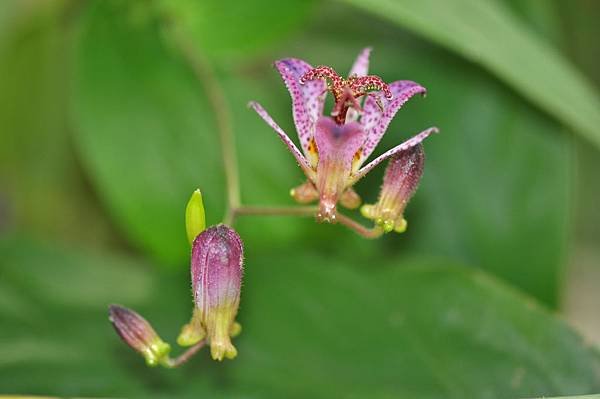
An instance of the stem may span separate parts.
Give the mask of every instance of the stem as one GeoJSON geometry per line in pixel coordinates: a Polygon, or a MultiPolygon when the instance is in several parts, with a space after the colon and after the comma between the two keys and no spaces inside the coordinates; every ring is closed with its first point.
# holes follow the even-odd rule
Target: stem
{"type": "Polygon", "coordinates": [[[380,237],[384,232],[382,228],[378,226],[372,228],[368,228],[357,222],[349,217],[342,214],[338,212],[336,216],[338,223],[339,223],[353,230],[360,235],[366,238],[370,239],[374,239],[380,237]]]}
{"type": "Polygon", "coordinates": [[[234,209],[234,216],[243,215],[253,215],[276,216],[313,216],[319,208],[315,206],[300,206],[278,207],[254,206],[240,206],[234,209]]]}
{"type": "Polygon", "coordinates": [[[241,202],[240,187],[235,142],[231,120],[231,113],[223,90],[209,62],[198,52],[193,44],[186,35],[182,33],[180,29],[173,28],[169,31],[174,42],[179,49],[184,59],[193,72],[197,79],[203,86],[210,105],[215,116],[217,131],[219,136],[224,167],[227,193],[227,207],[223,223],[230,225],[233,221],[235,209],[239,207],[241,202]]]}
{"type": "Polygon", "coordinates": [[[176,358],[174,359],[169,358],[165,361],[163,365],[168,368],[175,368],[185,363],[198,352],[201,348],[205,346],[206,342],[205,340],[201,340],[196,344],[190,347],[184,352],[176,358]]]}
{"type": "MultiPolygon", "coordinates": [[[[251,215],[272,216],[314,216],[318,210],[318,206],[301,206],[279,207],[251,206],[239,206],[233,210],[233,214],[232,223],[237,216],[251,215]]],[[[349,228],[365,238],[372,239],[380,237],[384,232],[382,228],[378,226],[371,228],[367,228],[349,217],[337,212],[337,222],[349,228]]]]}

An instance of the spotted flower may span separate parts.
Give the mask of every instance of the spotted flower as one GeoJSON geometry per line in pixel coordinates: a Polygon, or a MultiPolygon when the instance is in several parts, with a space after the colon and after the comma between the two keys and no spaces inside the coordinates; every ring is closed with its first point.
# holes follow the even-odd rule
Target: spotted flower
{"type": "Polygon", "coordinates": [[[326,66],[313,67],[303,60],[292,58],[283,59],[275,62],[275,66],[282,77],[292,99],[292,112],[301,147],[302,153],[289,137],[259,103],[251,102],[250,106],[275,130],[294,156],[307,178],[305,183],[291,190],[292,198],[301,203],[319,202],[318,221],[335,222],[338,203],[347,208],[354,209],[360,205],[361,199],[352,186],[376,166],[393,155],[417,145],[432,133],[437,132],[437,128],[429,128],[379,156],[363,166],[383,136],[396,113],[415,94],[425,94],[425,88],[414,82],[403,80],[387,84],[378,76],[368,75],[370,48],[366,48],[360,53],[350,71],[348,78],[342,78],[333,68],[326,66]],[[327,91],[333,95],[334,105],[329,117],[323,114],[327,91]]]}

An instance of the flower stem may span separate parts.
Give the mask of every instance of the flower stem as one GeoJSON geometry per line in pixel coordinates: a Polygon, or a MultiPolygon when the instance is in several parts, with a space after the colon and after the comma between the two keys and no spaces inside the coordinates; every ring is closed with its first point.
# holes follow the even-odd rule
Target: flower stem
{"type": "Polygon", "coordinates": [[[366,238],[370,239],[374,239],[379,237],[385,232],[382,228],[378,226],[371,228],[366,227],[349,217],[340,213],[337,213],[336,218],[337,218],[337,222],[353,230],[360,235],[366,238]]]}
{"type": "MultiPolygon", "coordinates": [[[[318,206],[301,206],[279,207],[253,206],[239,206],[233,210],[233,214],[232,223],[237,216],[257,215],[266,216],[314,216],[318,210],[318,206]]],[[[365,238],[372,239],[380,237],[384,232],[382,228],[378,226],[372,228],[368,228],[347,216],[337,212],[337,222],[349,228],[365,238]]]]}
{"type": "Polygon", "coordinates": [[[167,358],[163,364],[166,368],[175,368],[185,363],[198,352],[201,348],[205,346],[206,342],[205,340],[202,340],[197,343],[189,348],[175,359],[167,358]]]}
{"type": "Polygon", "coordinates": [[[229,225],[233,222],[235,210],[240,206],[241,200],[239,177],[236,152],[231,113],[223,90],[210,64],[195,47],[188,37],[180,29],[174,28],[169,30],[171,38],[178,48],[184,59],[204,89],[214,116],[219,137],[224,167],[227,196],[227,207],[223,222],[229,225]]]}
{"type": "Polygon", "coordinates": [[[243,215],[252,215],[275,216],[314,216],[318,209],[316,206],[300,206],[278,207],[256,206],[240,206],[234,209],[234,216],[243,215]]]}

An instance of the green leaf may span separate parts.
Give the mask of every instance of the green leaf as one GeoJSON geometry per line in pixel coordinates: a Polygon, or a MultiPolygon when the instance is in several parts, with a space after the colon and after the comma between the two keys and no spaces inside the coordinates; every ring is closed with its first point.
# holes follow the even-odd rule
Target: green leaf
{"type": "MultiPolygon", "coordinates": [[[[457,70],[446,63],[445,68],[436,67],[434,73],[417,80],[431,88],[430,94],[422,104],[413,104],[401,125],[432,117],[441,128],[443,133],[426,144],[427,162],[420,197],[414,202],[414,216],[407,218],[413,227],[414,244],[426,253],[435,252],[460,259],[467,264],[478,266],[503,278],[554,307],[558,304],[567,248],[570,210],[572,167],[572,147],[569,139],[558,125],[510,93],[500,89],[485,75],[463,66],[457,70]],[[435,78],[443,74],[445,79],[435,78]]],[[[419,76],[418,64],[406,67],[413,72],[406,76],[419,76]]]]}
{"type": "Polygon", "coordinates": [[[113,239],[112,232],[102,215],[84,179],[70,141],[67,119],[67,94],[64,89],[68,81],[70,38],[63,19],[63,1],[25,6],[9,1],[14,7],[11,19],[11,28],[4,36],[0,35],[0,101],[3,105],[0,110],[0,180],[2,188],[0,195],[0,228],[25,229],[30,233],[45,237],[50,236],[97,244],[109,242],[113,239]]]}
{"type": "Polygon", "coordinates": [[[302,26],[316,3],[314,0],[257,0],[249,2],[236,2],[234,12],[228,7],[224,7],[222,2],[218,0],[193,1],[187,0],[163,0],[160,5],[160,12],[169,16],[171,20],[185,28],[192,36],[199,49],[208,56],[215,58],[238,58],[256,53],[260,49],[274,42],[281,41],[293,31],[302,26]]]}
{"type": "Polygon", "coordinates": [[[562,397],[546,398],[540,397],[540,399],[596,399],[600,398],[600,395],[580,395],[578,396],[566,396],[562,397]]]}
{"type": "MultiPolygon", "coordinates": [[[[509,281],[553,307],[557,306],[563,274],[569,221],[572,151],[569,137],[564,134],[560,126],[499,84],[484,71],[460,59],[419,42],[413,44],[389,25],[379,25],[377,30],[367,29],[356,31],[357,39],[330,35],[323,38],[322,31],[337,22],[329,18],[324,24],[326,28],[316,27],[306,41],[299,43],[295,55],[315,64],[330,64],[340,71],[347,69],[360,47],[376,42],[371,58],[371,72],[389,81],[408,79],[418,82],[428,89],[427,98],[414,98],[398,113],[373,156],[380,154],[427,127],[438,126],[442,132],[424,142],[426,157],[424,175],[419,189],[407,208],[408,231],[402,235],[388,234],[376,242],[368,242],[371,252],[365,252],[365,262],[370,262],[379,251],[393,257],[408,251],[428,256],[438,255],[455,259],[461,263],[482,268],[509,281]]],[[[357,191],[368,204],[376,200],[384,167],[380,167],[358,184],[357,191]]],[[[356,259],[358,252],[355,243],[333,245],[327,240],[324,245],[342,249],[340,256],[356,259]]],[[[357,25],[360,17],[353,14],[341,14],[340,20],[357,25]]],[[[331,230],[327,233],[339,240],[343,233],[331,230]]],[[[375,26],[376,20],[367,20],[365,26],[375,26]]]]}
{"type": "MultiPolygon", "coordinates": [[[[217,223],[223,215],[225,201],[223,168],[220,147],[212,110],[208,105],[203,86],[193,75],[178,53],[170,50],[152,19],[145,22],[132,22],[129,14],[119,13],[105,3],[98,3],[88,9],[83,19],[76,52],[75,80],[72,105],[78,150],[100,196],[129,238],[141,248],[168,264],[186,265],[189,248],[185,235],[184,212],[190,193],[197,188],[202,190],[208,225],[217,223]]],[[[225,75],[222,80],[227,96],[227,101],[234,113],[233,125],[237,136],[243,201],[248,204],[291,204],[288,192],[291,187],[301,183],[301,174],[276,137],[245,104],[258,92],[269,93],[250,79],[243,80],[225,75]]],[[[298,236],[303,230],[300,223],[281,224],[276,220],[253,220],[253,231],[269,228],[277,242],[284,242],[298,236]]],[[[271,72],[269,65],[265,63],[264,71],[271,72]]]]}
{"type": "Polygon", "coordinates": [[[189,69],[161,42],[157,26],[151,20],[142,24],[134,24],[126,13],[101,2],[91,5],[84,16],[76,53],[75,81],[72,106],[77,133],[76,138],[84,165],[94,178],[101,198],[108,204],[117,221],[137,245],[169,264],[183,263],[189,250],[185,228],[185,207],[191,192],[197,188],[203,191],[207,221],[214,223],[222,216],[224,200],[222,165],[214,122],[202,88],[189,69]]]}
{"type": "MultiPolygon", "coordinates": [[[[420,43],[413,46],[386,25],[371,30],[374,20],[360,29],[364,16],[357,14],[340,14],[313,28],[313,34],[295,42],[298,49],[285,46],[283,55],[293,54],[316,64],[330,64],[341,70],[347,69],[361,46],[377,43],[372,59],[372,71],[388,80],[413,79],[430,89],[426,100],[415,99],[400,112],[376,153],[380,153],[427,126],[438,125],[443,132],[425,143],[428,158],[423,184],[408,209],[409,231],[402,235],[389,235],[377,242],[365,241],[340,226],[317,225],[306,219],[250,217],[239,220],[239,229],[255,249],[280,246],[301,239],[305,247],[319,247],[343,257],[370,259],[383,250],[391,256],[408,251],[446,256],[496,273],[555,307],[565,250],[570,168],[568,142],[559,127],[475,67],[420,43]],[[329,33],[329,26],[356,25],[356,39],[329,33]]],[[[152,24],[140,28],[97,7],[87,14],[79,47],[79,64],[74,107],[79,149],[98,190],[131,239],[158,258],[185,266],[188,252],[183,221],[184,206],[190,192],[198,186],[203,190],[209,225],[221,217],[224,198],[218,143],[202,89],[175,55],[166,50],[152,24]],[[158,91],[156,85],[166,80],[172,83],[158,91]],[[192,104],[177,108],[171,103],[192,104]]],[[[270,128],[244,106],[249,99],[259,100],[290,135],[294,136],[289,97],[276,72],[265,62],[255,70],[223,75],[222,80],[234,118],[244,204],[291,205],[287,190],[302,182],[302,174],[270,128]]],[[[357,187],[365,201],[375,201],[380,183],[381,168],[357,187]]]]}
{"type": "Polygon", "coordinates": [[[153,279],[139,262],[106,258],[101,252],[64,250],[61,245],[53,242],[41,244],[35,241],[9,237],[0,240],[0,247],[3,281],[8,280],[12,283],[6,287],[13,290],[20,287],[21,295],[28,301],[38,301],[47,302],[55,306],[65,306],[71,308],[96,309],[104,310],[109,303],[116,301],[138,304],[148,300],[153,290],[153,279]]]}
{"type": "Polygon", "coordinates": [[[125,303],[136,307],[149,301],[151,297],[159,293],[154,276],[148,274],[148,266],[139,261],[117,256],[107,256],[94,251],[65,249],[64,245],[51,242],[42,242],[18,237],[3,237],[0,241],[0,285],[2,292],[0,299],[0,382],[3,392],[46,395],[57,394],[89,394],[91,388],[99,392],[109,386],[116,392],[124,386],[136,386],[135,382],[129,382],[127,376],[116,369],[117,360],[113,357],[109,338],[114,337],[107,319],[108,304],[115,302],[125,303]]]}
{"type": "Polygon", "coordinates": [[[38,313],[35,318],[17,319],[0,307],[0,383],[6,392],[68,396],[124,396],[300,398],[361,397],[461,398],[470,397],[496,398],[580,394],[600,391],[600,357],[573,331],[530,298],[474,269],[412,257],[363,265],[325,258],[323,253],[313,252],[291,256],[289,247],[267,253],[248,250],[240,314],[243,332],[234,342],[240,353],[234,361],[214,362],[205,350],[179,370],[147,368],[140,356],[122,344],[107,320],[107,301],[118,300],[143,314],[163,337],[172,342],[191,311],[188,273],[147,275],[137,262],[119,257],[55,249],[28,241],[12,239],[0,243],[2,282],[21,289],[23,303],[33,302],[38,313]],[[55,279],[66,281],[59,287],[45,277],[29,285],[29,277],[44,270],[54,270],[55,279]],[[131,295],[133,281],[146,281],[142,295],[131,295]],[[79,286],[71,301],[55,300],[75,286],[79,286]],[[78,268],[87,271],[88,278],[76,275],[78,268]],[[114,265],[114,270],[106,273],[106,265],[114,265]],[[109,287],[112,293],[97,295],[109,287]]]}
{"type": "Polygon", "coordinates": [[[400,0],[376,0],[368,2],[357,0],[343,0],[351,4],[385,18],[454,51],[491,71],[520,94],[552,116],[586,138],[596,146],[600,146],[600,98],[590,82],[575,69],[560,53],[534,34],[499,2],[495,0],[456,0],[440,2],[435,0],[414,1],[400,0]]]}
{"type": "Polygon", "coordinates": [[[364,265],[367,270],[351,270],[345,262],[328,261],[325,265],[321,253],[310,256],[265,255],[249,260],[242,305],[242,323],[244,330],[239,343],[240,357],[234,375],[259,392],[266,384],[269,393],[298,397],[328,397],[349,395],[353,397],[441,397],[454,398],[477,397],[518,397],[598,392],[600,377],[597,372],[598,356],[582,342],[581,338],[530,299],[480,272],[434,262],[429,264],[415,259],[400,260],[385,266],[364,265]]]}

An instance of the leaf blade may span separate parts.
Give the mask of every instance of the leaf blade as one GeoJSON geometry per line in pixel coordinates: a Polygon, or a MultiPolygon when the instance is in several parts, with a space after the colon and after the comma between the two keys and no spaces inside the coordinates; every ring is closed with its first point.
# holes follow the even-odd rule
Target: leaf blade
{"type": "Polygon", "coordinates": [[[517,20],[508,10],[495,0],[478,1],[466,0],[455,0],[441,3],[433,0],[414,2],[409,1],[377,0],[368,3],[357,0],[343,0],[344,2],[366,10],[387,19],[454,51],[489,70],[527,99],[584,137],[596,146],[600,148],[600,97],[589,81],[554,49],[536,36],[517,20]]]}

